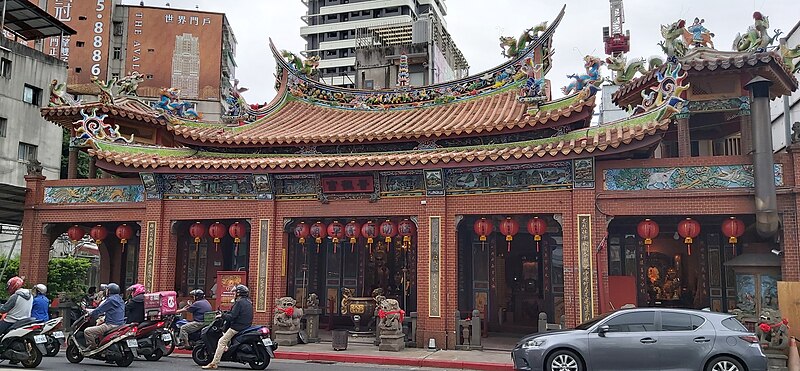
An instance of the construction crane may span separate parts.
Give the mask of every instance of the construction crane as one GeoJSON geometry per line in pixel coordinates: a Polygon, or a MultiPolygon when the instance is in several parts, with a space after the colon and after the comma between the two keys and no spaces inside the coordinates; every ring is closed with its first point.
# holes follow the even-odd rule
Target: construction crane
{"type": "Polygon", "coordinates": [[[623,31],[624,15],[623,0],[610,0],[610,27],[603,27],[603,40],[605,44],[605,53],[613,56],[617,56],[630,50],[630,31],[623,31]]]}

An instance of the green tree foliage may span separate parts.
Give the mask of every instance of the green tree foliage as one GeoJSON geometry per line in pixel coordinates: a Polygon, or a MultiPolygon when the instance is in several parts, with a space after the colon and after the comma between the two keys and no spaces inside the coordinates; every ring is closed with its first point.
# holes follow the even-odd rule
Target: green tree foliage
{"type": "Polygon", "coordinates": [[[19,267],[19,260],[15,258],[8,260],[3,256],[0,260],[0,269],[5,266],[7,267],[3,274],[0,278],[0,299],[7,299],[9,295],[6,290],[6,284],[11,277],[18,275],[19,267]],[[9,264],[6,266],[6,260],[9,264]]]}
{"type": "MultiPolygon", "coordinates": [[[[61,179],[67,179],[68,175],[69,150],[70,146],[70,134],[68,129],[63,129],[62,142],[61,164],[60,175],[61,179]]],[[[78,162],[77,166],[78,172],[78,178],[88,178],[89,160],[89,155],[83,151],[78,151],[78,162]]]]}
{"type": "Polygon", "coordinates": [[[80,300],[87,290],[87,286],[84,283],[92,263],[86,259],[69,257],[67,258],[54,258],[49,261],[48,268],[48,294],[51,298],[55,297],[58,293],[64,293],[66,298],[72,299],[73,301],[80,300]]]}

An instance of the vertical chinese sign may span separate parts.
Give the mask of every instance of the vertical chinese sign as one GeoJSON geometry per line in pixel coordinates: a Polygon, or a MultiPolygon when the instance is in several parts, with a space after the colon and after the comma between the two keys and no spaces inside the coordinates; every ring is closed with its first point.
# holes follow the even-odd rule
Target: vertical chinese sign
{"type": "Polygon", "coordinates": [[[89,83],[92,77],[107,79],[108,54],[111,34],[112,0],[54,0],[49,2],[47,11],[56,18],[77,31],[75,36],[51,37],[46,48],[46,52],[53,57],[59,57],[70,65],[69,83],[89,83]]]}

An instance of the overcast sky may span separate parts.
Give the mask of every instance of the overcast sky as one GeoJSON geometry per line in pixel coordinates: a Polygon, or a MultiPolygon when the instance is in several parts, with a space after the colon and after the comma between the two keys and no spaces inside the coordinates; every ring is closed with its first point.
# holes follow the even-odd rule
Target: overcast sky
{"type": "MultiPolygon", "coordinates": [[[[518,37],[523,30],[541,22],[553,20],[563,4],[567,3],[566,14],[555,34],[554,41],[555,52],[554,66],[547,77],[553,81],[553,93],[560,96],[560,87],[568,84],[565,74],[582,71],[582,57],[587,54],[603,56],[602,27],[609,25],[609,8],[607,0],[574,0],[564,1],[520,0],[447,0],[448,13],[446,19],[450,33],[470,64],[470,74],[476,74],[504,62],[498,40],[500,35],[518,37]]],[[[278,48],[298,52],[304,49],[305,44],[299,33],[300,27],[305,25],[299,18],[307,12],[301,0],[145,0],[146,5],[163,7],[168,2],[172,8],[195,9],[226,13],[238,41],[236,74],[241,85],[251,89],[243,95],[251,103],[268,101],[275,95],[274,78],[275,63],[268,47],[268,38],[272,38],[278,48]]],[[[646,57],[662,53],[656,42],[661,41],[659,25],[671,23],[682,18],[690,24],[695,16],[705,19],[704,25],[717,36],[713,39],[718,50],[731,50],[732,41],[738,32],[745,32],[753,22],[752,13],[757,10],[770,17],[771,31],[777,28],[787,33],[800,21],[800,0],[626,0],[625,5],[626,27],[631,33],[631,50],[628,57],[646,57]]],[[[138,4],[140,0],[124,0],[124,4],[138,4]]]]}

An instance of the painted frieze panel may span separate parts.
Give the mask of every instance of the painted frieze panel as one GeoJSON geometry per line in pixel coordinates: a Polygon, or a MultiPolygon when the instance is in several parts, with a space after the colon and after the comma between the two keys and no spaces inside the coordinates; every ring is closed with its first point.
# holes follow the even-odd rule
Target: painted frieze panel
{"type": "Polygon", "coordinates": [[[147,198],[152,200],[161,199],[161,193],[159,189],[157,177],[152,173],[140,173],[140,177],[142,181],[147,198]]]}
{"type": "Polygon", "coordinates": [[[573,160],[573,172],[574,188],[578,188],[593,189],[595,186],[595,181],[594,158],[587,158],[583,159],[579,159],[573,160]]]}
{"type": "Polygon", "coordinates": [[[111,203],[134,202],[144,202],[144,186],[136,184],[134,185],[87,186],[69,186],[45,187],[44,199],[44,203],[52,204],[75,203],[111,203]]]}
{"type": "Polygon", "coordinates": [[[274,186],[277,199],[318,199],[321,192],[319,180],[319,176],[315,174],[280,174],[274,176],[274,186]]]}
{"type": "Polygon", "coordinates": [[[740,96],[742,97],[735,98],[711,100],[695,100],[689,101],[687,107],[688,111],[693,113],[704,112],[738,111],[742,114],[749,114],[750,110],[750,99],[746,96],[740,96]]]}
{"type": "Polygon", "coordinates": [[[254,178],[252,174],[158,174],[158,184],[164,199],[257,199],[259,198],[255,188],[254,178]]]}
{"type": "Polygon", "coordinates": [[[406,171],[386,172],[380,173],[381,196],[385,197],[404,196],[419,196],[425,194],[425,184],[422,171],[417,170],[415,171],[406,171]]]}
{"type": "MultiPolygon", "coordinates": [[[[620,191],[651,190],[680,189],[742,188],[754,188],[753,165],[713,165],[711,166],[672,167],[605,169],[603,173],[605,190],[620,191]]],[[[775,164],[774,173],[776,186],[784,186],[783,168],[782,164],[775,164]]]]}
{"type": "Polygon", "coordinates": [[[444,174],[443,170],[439,169],[433,170],[424,170],[424,178],[426,193],[427,196],[441,196],[445,195],[445,191],[444,174]]]}
{"type": "Polygon", "coordinates": [[[446,187],[448,194],[462,194],[541,190],[564,189],[571,189],[573,184],[572,161],[560,161],[556,162],[490,167],[485,167],[447,170],[446,187]]]}

